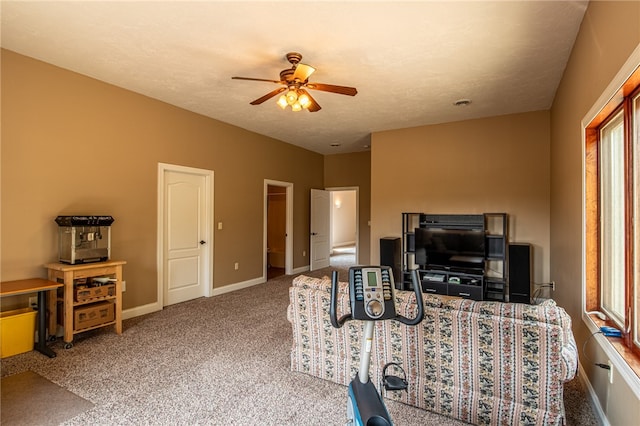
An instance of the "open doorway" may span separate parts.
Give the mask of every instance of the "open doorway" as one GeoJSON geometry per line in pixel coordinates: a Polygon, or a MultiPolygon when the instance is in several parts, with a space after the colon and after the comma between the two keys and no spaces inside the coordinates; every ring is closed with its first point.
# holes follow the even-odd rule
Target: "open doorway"
{"type": "Polygon", "coordinates": [[[292,260],[291,245],[292,232],[291,227],[291,200],[293,187],[291,183],[275,181],[265,180],[265,278],[267,280],[287,274],[291,273],[291,264],[292,260]]]}
{"type": "Polygon", "coordinates": [[[330,200],[331,210],[330,229],[331,227],[330,240],[331,248],[330,265],[333,267],[347,267],[357,264],[358,254],[358,196],[357,189],[351,188],[345,188],[343,189],[331,189],[331,195],[330,200]]]}

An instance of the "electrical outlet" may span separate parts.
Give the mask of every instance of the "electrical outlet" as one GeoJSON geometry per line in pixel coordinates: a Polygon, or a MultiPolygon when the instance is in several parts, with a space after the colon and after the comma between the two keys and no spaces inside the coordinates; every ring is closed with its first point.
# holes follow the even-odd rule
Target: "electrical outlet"
{"type": "Polygon", "coordinates": [[[126,290],[126,281],[123,280],[121,284],[122,292],[125,292],[126,290]]]}
{"type": "Polygon", "coordinates": [[[239,268],[239,263],[237,262],[235,262],[234,267],[235,270],[238,270],[239,268]]]}
{"type": "Polygon", "coordinates": [[[302,254],[304,258],[305,256],[306,258],[306,252],[304,249],[302,254]]]}
{"type": "Polygon", "coordinates": [[[35,296],[31,297],[29,297],[29,306],[33,308],[37,308],[37,297],[35,296]]]}

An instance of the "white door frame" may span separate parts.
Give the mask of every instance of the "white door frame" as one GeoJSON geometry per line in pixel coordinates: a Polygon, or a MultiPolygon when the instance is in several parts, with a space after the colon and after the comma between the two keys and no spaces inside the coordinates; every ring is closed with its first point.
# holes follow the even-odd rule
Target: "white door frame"
{"type": "Polygon", "coordinates": [[[268,247],[267,240],[267,219],[268,197],[268,186],[275,186],[284,187],[286,191],[286,223],[285,228],[286,232],[285,243],[285,275],[293,275],[293,183],[274,180],[264,179],[264,193],[263,197],[264,201],[263,218],[263,279],[266,283],[267,277],[267,251],[268,247]]]}
{"type": "Polygon", "coordinates": [[[164,248],[164,208],[165,196],[164,192],[165,182],[165,173],[169,171],[197,174],[205,176],[206,229],[208,254],[206,260],[208,267],[206,271],[204,279],[206,283],[205,290],[205,296],[210,297],[213,293],[214,257],[214,172],[210,170],[189,167],[163,163],[158,163],[158,184],[157,191],[158,195],[157,214],[157,294],[158,311],[163,309],[164,303],[164,248]]]}
{"type": "MultiPolygon", "coordinates": [[[[359,263],[359,235],[360,233],[359,228],[360,224],[359,217],[359,186],[353,186],[351,187],[330,187],[325,189],[331,192],[348,191],[355,190],[356,215],[355,221],[356,219],[355,254],[355,262],[357,266],[359,263]]],[[[330,223],[331,236],[333,229],[333,222],[330,223]]],[[[332,237],[331,242],[332,244],[332,237]]]]}

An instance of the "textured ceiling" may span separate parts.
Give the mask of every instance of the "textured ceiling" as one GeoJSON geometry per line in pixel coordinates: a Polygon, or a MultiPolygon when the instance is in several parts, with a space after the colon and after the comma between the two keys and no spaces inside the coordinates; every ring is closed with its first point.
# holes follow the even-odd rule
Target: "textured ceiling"
{"type": "Polygon", "coordinates": [[[550,108],[585,11],[587,1],[470,1],[417,1],[407,2],[385,1],[260,1],[254,2],[232,1],[42,1],[1,1],[1,47],[164,101],[197,113],[324,154],[366,150],[373,132],[550,108]],[[279,80],[280,70],[290,67],[284,55],[292,50],[303,54],[302,62],[317,68],[309,81],[357,87],[359,93],[354,97],[316,91],[311,92],[323,109],[316,113],[283,111],[275,103],[277,97],[255,107],[248,103],[278,87],[274,83],[232,80],[232,75],[279,80]],[[473,100],[469,106],[457,107],[452,104],[463,97],[473,100]]]}

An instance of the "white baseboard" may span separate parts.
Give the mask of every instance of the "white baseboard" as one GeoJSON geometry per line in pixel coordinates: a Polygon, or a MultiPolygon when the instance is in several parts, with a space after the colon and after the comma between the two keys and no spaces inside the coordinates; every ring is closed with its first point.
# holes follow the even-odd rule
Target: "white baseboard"
{"type": "Polygon", "coordinates": [[[349,241],[337,243],[333,245],[333,248],[339,248],[344,247],[355,246],[356,242],[354,239],[353,241],[349,241]]]}
{"type": "Polygon", "coordinates": [[[249,287],[259,284],[265,283],[266,281],[265,277],[259,277],[254,279],[232,284],[217,288],[214,288],[211,296],[219,295],[238,290],[249,287]]]}
{"type": "Polygon", "coordinates": [[[301,267],[293,269],[292,273],[295,274],[293,275],[302,273],[307,272],[310,270],[310,266],[308,265],[306,265],[301,267]]]}
{"type": "MultiPolygon", "coordinates": [[[[164,308],[157,302],[147,304],[122,311],[122,319],[124,320],[151,313],[160,311],[164,308]]],[[[266,281],[263,276],[255,279],[247,281],[224,286],[220,288],[214,288],[211,296],[218,295],[238,290],[258,284],[263,283],[266,281]]]]}
{"type": "Polygon", "coordinates": [[[578,364],[578,370],[579,380],[584,384],[587,389],[587,395],[592,406],[594,410],[600,425],[603,426],[611,426],[603,410],[599,400],[588,378],[581,365],[582,364],[578,364]]]}
{"type": "Polygon", "coordinates": [[[122,311],[122,318],[123,320],[155,312],[162,310],[162,305],[161,307],[159,303],[155,302],[153,303],[136,307],[125,310],[122,311]]]}
{"type": "MultiPolygon", "coordinates": [[[[211,296],[215,296],[235,291],[256,285],[261,284],[266,282],[265,277],[259,277],[257,278],[212,289],[211,296]]],[[[158,302],[153,303],[124,310],[123,309],[122,316],[123,320],[159,311],[163,309],[158,302]]],[[[305,265],[305,266],[294,269],[292,274],[297,274],[309,271],[309,265],[305,265]]]]}

